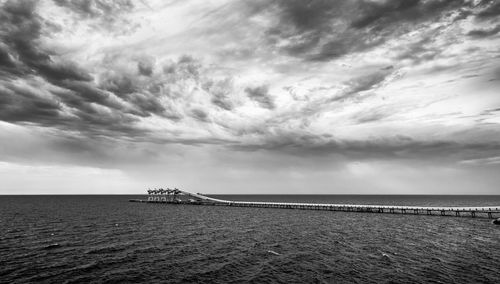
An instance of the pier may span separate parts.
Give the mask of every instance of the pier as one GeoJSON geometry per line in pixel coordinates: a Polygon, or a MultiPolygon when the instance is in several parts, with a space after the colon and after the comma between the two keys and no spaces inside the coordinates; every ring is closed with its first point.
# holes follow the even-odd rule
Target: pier
{"type": "Polygon", "coordinates": [[[416,215],[430,215],[481,218],[490,218],[488,219],[500,218],[500,206],[476,207],[443,207],[435,206],[431,207],[419,206],[380,205],[341,204],[303,203],[270,202],[232,201],[213,198],[197,193],[193,193],[176,189],[168,189],[148,190],[148,199],[132,199],[128,201],[133,202],[158,203],[175,204],[196,205],[219,206],[242,207],[269,208],[308,210],[337,211],[348,212],[371,213],[401,214],[416,215]]]}

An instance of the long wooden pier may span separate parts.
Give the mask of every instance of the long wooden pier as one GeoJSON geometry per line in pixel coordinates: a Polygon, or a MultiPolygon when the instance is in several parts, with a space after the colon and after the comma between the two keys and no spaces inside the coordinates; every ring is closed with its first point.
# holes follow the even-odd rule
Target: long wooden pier
{"type": "Polygon", "coordinates": [[[337,211],[348,212],[380,213],[395,214],[430,215],[464,217],[470,217],[474,218],[478,217],[491,219],[500,218],[500,206],[476,207],[434,207],[417,206],[371,205],[347,204],[300,203],[276,202],[231,201],[212,198],[201,194],[192,193],[176,189],[174,190],[165,191],[165,195],[160,192],[150,192],[147,200],[135,199],[131,199],[130,202],[162,203],[173,204],[202,205],[240,207],[271,208],[309,210],[337,211]]]}

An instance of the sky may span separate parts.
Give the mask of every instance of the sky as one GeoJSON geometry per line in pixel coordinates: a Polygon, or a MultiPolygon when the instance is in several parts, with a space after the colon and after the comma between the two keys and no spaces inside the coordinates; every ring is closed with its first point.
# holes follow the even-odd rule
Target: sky
{"type": "Polygon", "coordinates": [[[328,1],[290,0],[197,0],[169,1],[96,0],[0,1],[0,194],[136,194],[155,187],[177,187],[191,192],[246,194],[500,194],[500,1],[398,0],[362,0],[328,1]]]}

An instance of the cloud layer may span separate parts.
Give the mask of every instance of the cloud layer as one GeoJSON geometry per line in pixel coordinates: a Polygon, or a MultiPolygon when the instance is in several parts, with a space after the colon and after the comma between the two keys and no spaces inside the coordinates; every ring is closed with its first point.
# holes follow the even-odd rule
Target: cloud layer
{"type": "MultiPolygon", "coordinates": [[[[265,152],[279,160],[286,156],[308,158],[329,156],[342,166],[354,161],[446,161],[457,167],[494,166],[498,163],[479,163],[500,155],[499,99],[500,41],[500,5],[494,1],[400,0],[318,1],[189,1],[181,3],[157,1],[46,1],[0,1],[0,121],[28,130],[36,131],[54,143],[73,139],[77,145],[93,145],[85,151],[98,153],[113,143],[136,149],[135,160],[151,161],[141,148],[152,147],[160,151],[165,147],[181,156],[197,147],[208,147],[215,156],[220,151],[243,154],[265,152]]],[[[7,160],[23,156],[23,149],[16,149],[9,140],[2,145],[12,151],[3,153],[0,159],[7,160]]],[[[79,164],[77,156],[59,161],[79,164]]],[[[124,149],[114,155],[126,157],[129,153],[124,149]]],[[[72,156],[76,153],[62,151],[58,154],[72,156]]],[[[96,164],[101,164],[97,155],[93,158],[96,164]]]]}

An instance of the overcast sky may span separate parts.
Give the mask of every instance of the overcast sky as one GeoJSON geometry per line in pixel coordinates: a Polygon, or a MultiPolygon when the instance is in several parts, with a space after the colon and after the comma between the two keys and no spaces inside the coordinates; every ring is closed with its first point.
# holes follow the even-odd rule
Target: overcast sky
{"type": "Polygon", "coordinates": [[[421,1],[407,0],[325,1],[289,0],[221,1],[99,1],[6,1],[0,1],[0,194],[59,193],[142,193],[149,187],[178,187],[189,191],[213,193],[378,194],[500,194],[500,1],[421,1]]]}

